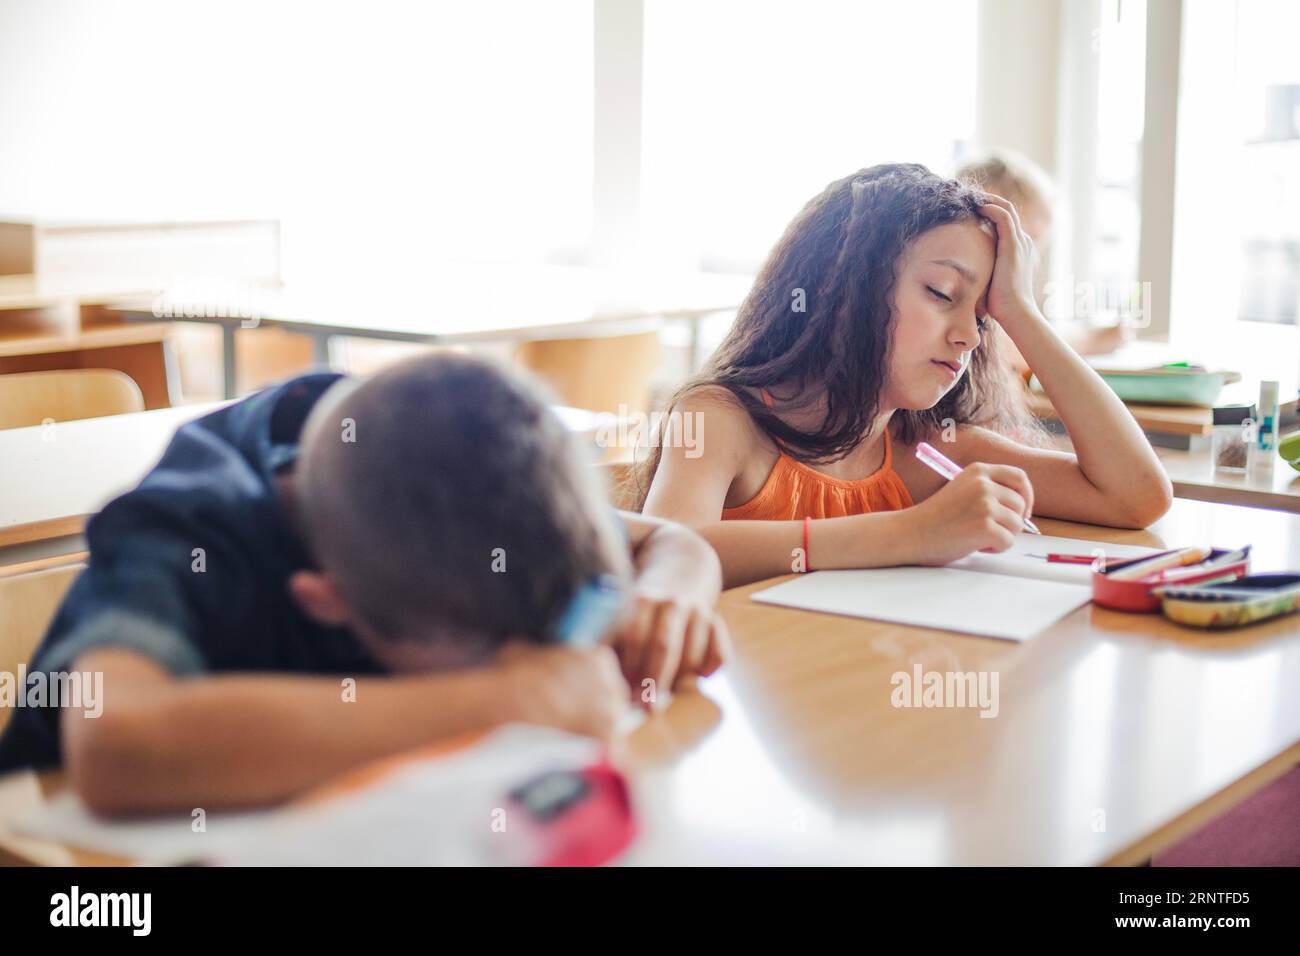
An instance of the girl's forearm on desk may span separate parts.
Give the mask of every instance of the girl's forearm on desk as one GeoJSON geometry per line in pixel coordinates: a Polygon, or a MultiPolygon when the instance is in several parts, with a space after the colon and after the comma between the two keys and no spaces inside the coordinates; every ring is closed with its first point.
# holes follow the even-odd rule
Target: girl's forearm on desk
{"type": "Polygon", "coordinates": [[[717,551],[722,563],[724,587],[729,588],[796,571],[801,567],[810,570],[881,567],[910,563],[915,560],[912,535],[905,533],[907,520],[905,511],[880,513],[813,520],[809,527],[809,548],[798,566],[798,550],[804,547],[804,521],[741,520],[721,521],[695,528],[717,551]]]}

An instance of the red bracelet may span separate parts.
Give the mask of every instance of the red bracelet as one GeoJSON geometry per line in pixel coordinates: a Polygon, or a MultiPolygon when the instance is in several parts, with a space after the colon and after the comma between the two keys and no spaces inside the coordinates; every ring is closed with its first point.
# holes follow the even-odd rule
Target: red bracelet
{"type": "Polygon", "coordinates": [[[803,530],[804,566],[804,572],[806,573],[811,570],[810,549],[810,526],[812,520],[810,516],[805,516],[803,530]]]}

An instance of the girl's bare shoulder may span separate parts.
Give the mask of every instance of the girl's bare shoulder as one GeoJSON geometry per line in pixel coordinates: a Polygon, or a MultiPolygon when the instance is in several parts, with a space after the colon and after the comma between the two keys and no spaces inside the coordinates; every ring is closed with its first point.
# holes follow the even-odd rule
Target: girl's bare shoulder
{"type": "Polygon", "coordinates": [[[741,437],[750,437],[763,434],[737,395],[727,388],[719,385],[699,385],[685,392],[676,406],[681,411],[706,415],[710,424],[714,424],[741,437]]]}
{"type": "Polygon", "coordinates": [[[775,456],[775,445],[754,420],[737,395],[727,388],[719,385],[699,385],[682,394],[674,409],[686,414],[700,415],[704,434],[726,448],[739,461],[745,461],[770,450],[775,456]]]}

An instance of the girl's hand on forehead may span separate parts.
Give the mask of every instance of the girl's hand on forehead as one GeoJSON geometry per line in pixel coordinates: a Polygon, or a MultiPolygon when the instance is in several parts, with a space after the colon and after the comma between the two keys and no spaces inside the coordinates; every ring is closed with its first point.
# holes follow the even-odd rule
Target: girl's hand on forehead
{"type": "Polygon", "coordinates": [[[1017,325],[1041,316],[1034,300],[1033,287],[1033,243],[1020,224],[1019,217],[1012,203],[1000,197],[988,195],[979,211],[996,229],[996,253],[994,269],[987,295],[988,313],[1013,334],[1017,325]]]}

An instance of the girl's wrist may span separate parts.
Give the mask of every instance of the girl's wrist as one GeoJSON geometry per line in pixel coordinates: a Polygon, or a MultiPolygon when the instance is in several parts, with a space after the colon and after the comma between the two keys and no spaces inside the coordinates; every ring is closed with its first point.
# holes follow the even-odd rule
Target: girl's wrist
{"type": "Polygon", "coordinates": [[[1047,320],[1039,308],[1031,301],[1018,304],[1004,316],[995,316],[1000,325],[1014,338],[1014,332],[1034,324],[1048,325],[1047,320]]]}
{"type": "Polygon", "coordinates": [[[871,534],[860,536],[861,550],[853,567],[884,567],[919,563],[921,555],[921,545],[915,514],[916,506],[904,509],[866,514],[859,517],[870,522],[871,534]]]}

